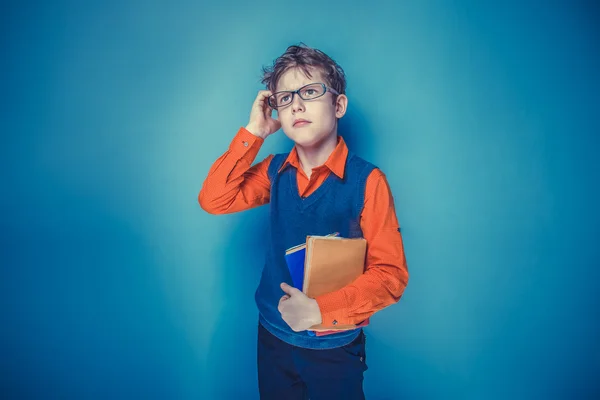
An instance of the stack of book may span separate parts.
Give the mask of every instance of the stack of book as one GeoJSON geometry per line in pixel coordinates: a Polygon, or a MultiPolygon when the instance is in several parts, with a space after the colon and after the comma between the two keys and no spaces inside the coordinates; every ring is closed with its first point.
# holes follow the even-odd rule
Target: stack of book
{"type": "MultiPolygon", "coordinates": [[[[310,298],[312,298],[338,290],[353,282],[357,278],[364,273],[367,244],[365,238],[341,238],[337,232],[326,236],[307,236],[306,242],[286,250],[285,258],[292,278],[293,286],[300,290],[310,298]]],[[[321,336],[359,328],[368,325],[370,319],[357,324],[326,326],[322,324],[312,326],[309,330],[309,334],[321,336]]]]}

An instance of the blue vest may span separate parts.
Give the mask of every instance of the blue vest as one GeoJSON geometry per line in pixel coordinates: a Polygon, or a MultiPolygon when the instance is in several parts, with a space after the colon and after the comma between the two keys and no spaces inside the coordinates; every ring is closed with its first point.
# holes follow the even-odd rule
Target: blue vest
{"type": "MultiPolygon", "coordinates": [[[[343,346],[349,343],[359,335],[360,329],[322,336],[310,336],[307,331],[294,332],[282,318],[277,308],[280,298],[285,294],[280,287],[281,282],[285,282],[292,286],[292,279],[285,260],[285,251],[289,248],[305,242],[307,235],[326,235],[338,231],[341,237],[354,238],[363,236],[360,226],[360,215],[363,207],[366,182],[369,175],[376,167],[357,156],[349,152],[346,162],[343,180],[331,172],[326,180],[310,195],[304,198],[300,196],[297,183],[297,170],[288,164],[279,174],[278,172],[289,154],[278,154],[274,156],[268,169],[271,185],[270,204],[270,241],[260,282],[255,294],[255,299],[259,312],[259,321],[268,331],[280,339],[292,345],[312,349],[325,349],[343,346]]],[[[329,325],[331,321],[323,321],[329,325]]]]}

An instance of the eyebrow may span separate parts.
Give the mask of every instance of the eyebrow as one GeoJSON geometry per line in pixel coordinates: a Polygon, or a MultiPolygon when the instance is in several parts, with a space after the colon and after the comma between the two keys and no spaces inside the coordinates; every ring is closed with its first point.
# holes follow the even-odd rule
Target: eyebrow
{"type": "MultiPolygon", "coordinates": [[[[296,89],[278,89],[273,93],[277,92],[284,91],[289,91],[298,90],[296,89]]],[[[303,84],[297,87],[299,88],[303,87],[307,85],[315,83],[320,83],[315,81],[316,82],[311,82],[303,84]]]]}

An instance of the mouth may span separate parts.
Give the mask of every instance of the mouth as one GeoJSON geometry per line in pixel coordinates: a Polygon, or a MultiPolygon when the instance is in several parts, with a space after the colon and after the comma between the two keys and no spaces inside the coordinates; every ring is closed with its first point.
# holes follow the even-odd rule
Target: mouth
{"type": "Polygon", "coordinates": [[[294,121],[293,126],[296,127],[304,126],[309,124],[312,122],[305,120],[301,119],[297,119],[299,120],[294,121]]]}

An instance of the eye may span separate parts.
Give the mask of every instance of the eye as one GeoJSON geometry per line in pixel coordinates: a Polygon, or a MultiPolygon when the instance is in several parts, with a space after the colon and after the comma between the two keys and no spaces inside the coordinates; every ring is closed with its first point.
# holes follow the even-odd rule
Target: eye
{"type": "Polygon", "coordinates": [[[322,94],[322,90],[320,86],[314,85],[312,85],[303,89],[302,90],[302,96],[307,99],[310,99],[318,97],[322,94]]]}
{"type": "Polygon", "coordinates": [[[289,101],[290,96],[288,95],[284,95],[279,98],[279,102],[285,102],[289,101]]]}

